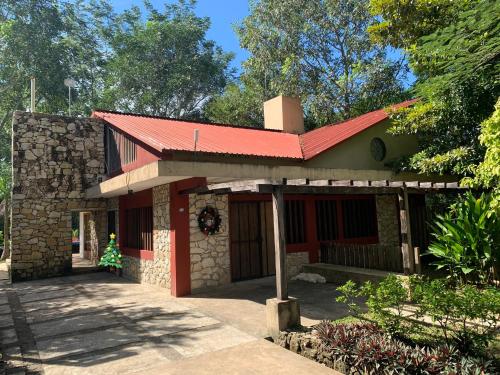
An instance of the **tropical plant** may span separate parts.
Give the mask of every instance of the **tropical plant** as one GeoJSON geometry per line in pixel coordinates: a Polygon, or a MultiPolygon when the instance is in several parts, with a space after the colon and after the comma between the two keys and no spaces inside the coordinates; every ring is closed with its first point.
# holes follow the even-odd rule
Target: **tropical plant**
{"type": "Polygon", "coordinates": [[[110,240],[107,247],[104,252],[104,253],[99,262],[99,266],[115,268],[119,269],[123,268],[122,260],[122,256],[120,251],[116,245],[116,240],[115,242],[116,235],[112,233],[110,236],[110,240]]]}
{"type": "Polygon", "coordinates": [[[317,334],[323,345],[322,352],[318,358],[332,358],[334,362],[340,361],[348,374],[465,374],[494,374],[496,370],[494,365],[490,361],[465,355],[452,347],[445,345],[434,348],[414,346],[409,345],[395,338],[388,337],[383,330],[371,323],[345,324],[340,324],[324,321],[315,327],[317,334]]]}
{"type": "Polygon", "coordinates": [[[492,209],[492,196],[484,193],[477,199],[470,191],[466,194],[450,207],[450,211],[442,215],[438,215],[433,227],[432,236],[435,240],[428,246],[428,252],[438,259],[433,263],[437,268],[446,270],[449,278],[456,282],[464,282],[471,281],[483,283],[493,282],[494,273],[493,268],[500,261],[500,222],[496,210],[492,209]]]}

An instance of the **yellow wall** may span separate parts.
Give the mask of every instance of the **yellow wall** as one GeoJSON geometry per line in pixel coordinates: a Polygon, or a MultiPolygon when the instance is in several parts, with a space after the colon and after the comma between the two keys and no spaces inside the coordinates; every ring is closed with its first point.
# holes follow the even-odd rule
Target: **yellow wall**
{"type": "Polygon", "coordinates": [[[305,166],[309,167],[324,168],[368,169],[374,170],[387,169],[391,169],[385,166],[386,163],[399,157],[412,154],[417,151],[417,139],[414,135],[394,136],[390,135],[386,132],[390,125],[390,121],[386,121],[372,127],[344,142],[306,162],[305,166]],[[386,148],[386,155],[383,161],[376,161],[372,156],[370,150],[370,142],[375,137],[379,137],[384,141],[386,148]]]}

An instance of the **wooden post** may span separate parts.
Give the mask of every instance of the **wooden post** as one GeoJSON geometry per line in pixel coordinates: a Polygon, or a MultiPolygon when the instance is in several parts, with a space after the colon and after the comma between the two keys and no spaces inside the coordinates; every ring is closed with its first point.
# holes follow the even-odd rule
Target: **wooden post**
{"type": "Polygon", "coordinates": [[[274,186],[272,194],[273,221],[274,229],[275,253],[276,276],[277,296],[277,300],[288,300],[287,270],[286,253],[285,231],[284,224],[284,205],[283,190],[281,186],[274,186]]]}
{"type": "Polygon", "coordinates": [[[415,267],[415,271],[417,274],[421,274],[422,272],[422,266],[420,256],[420,248],[415,246],[414,251],[415,267]]]}
{"type": "Polygon", "coordinates": [[[414,258],[412,241],[411,234],[411,228],[409,207],[408,200],[408,192],[405,186],[398,195],[399,203],[400,214],[401,240],[401,248],[403,259],[403,268],[405,274],[410,274],[414,273],[415,263],[414,265],[415,258],[414,258]]]}

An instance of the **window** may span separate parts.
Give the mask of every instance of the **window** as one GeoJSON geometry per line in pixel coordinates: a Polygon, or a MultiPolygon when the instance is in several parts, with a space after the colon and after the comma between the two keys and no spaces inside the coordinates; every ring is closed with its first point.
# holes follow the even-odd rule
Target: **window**
{"type": "Polygon", "coordinates": [[[317,233],[317,237],[319,241],[333,241],[338,239],[338,229],[337,206],[337,201],[333,200],[316,200],[316,211],[317,233]]]}
{"type": "Polygon", "coordinates": [[[350,199],[348,200],[343,200],[342,203],[344,238],[347,239],[373,237],[377,237],[376,211],[374,199],[350,199]]]}
{"type": "Polygon", "coordinates": [[[131,140],[119,132],[109,127],[106,127],[105,136],[106,167],[108,173],[114,172],[120,170],[121,166],[135,161],[137,157],[137,145],[131,140]]]}
{"type": "Polygon", "coordinates": [[[286,244],[297,244],[306,242],[305,237],[305,224],[304,220],[305,210],[305,204],[303,200],[286,200],[285,203],[285,222],[286,244]]]}
{"type": "Polygon", "coordinates": [[[316,200],[316,211],[317,237],[319,241],[347,241],[360,240],[365,241],[368,239],[372,240],[376,238],[378,234],[376,215],[376,206],[374,196],[369,196],[358,198],[345,196],[332,199],[322,199],[316,200]]]}
{"type": "Polygon", "coordinates": [[[125,210],[126,229],[122,237],[125,236],[125,247],[133,249],[149,250],[153,250],[153,220],[152,207],[143,207],[139,208],[133,208],[125,210]]]}

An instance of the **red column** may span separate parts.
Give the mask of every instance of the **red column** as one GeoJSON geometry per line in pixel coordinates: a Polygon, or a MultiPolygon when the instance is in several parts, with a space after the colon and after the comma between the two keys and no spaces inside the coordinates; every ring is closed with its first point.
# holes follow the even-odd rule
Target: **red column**
{"type": "Polygon", "coordinates": [[[188,295],[191,293],[190,272],[190,242],[189,237],[190,233],[189,222],[189,196],[186,194],[179,194],[180,191],[193,187],[206,185],[206,178],[193,178],[176,182],[170,184],[170,249],[171,295],[177,297],[188,295]]]}
{"type": "Polygon", "coordinates": [[[314,197],[310,196],[305,199],[305,212],[306,234],[306,238],[308,243],[309,253],[309,263],[317,263],[319,260],[319,242],[317,238],[316,219],[316,207],[314,197]]]}

